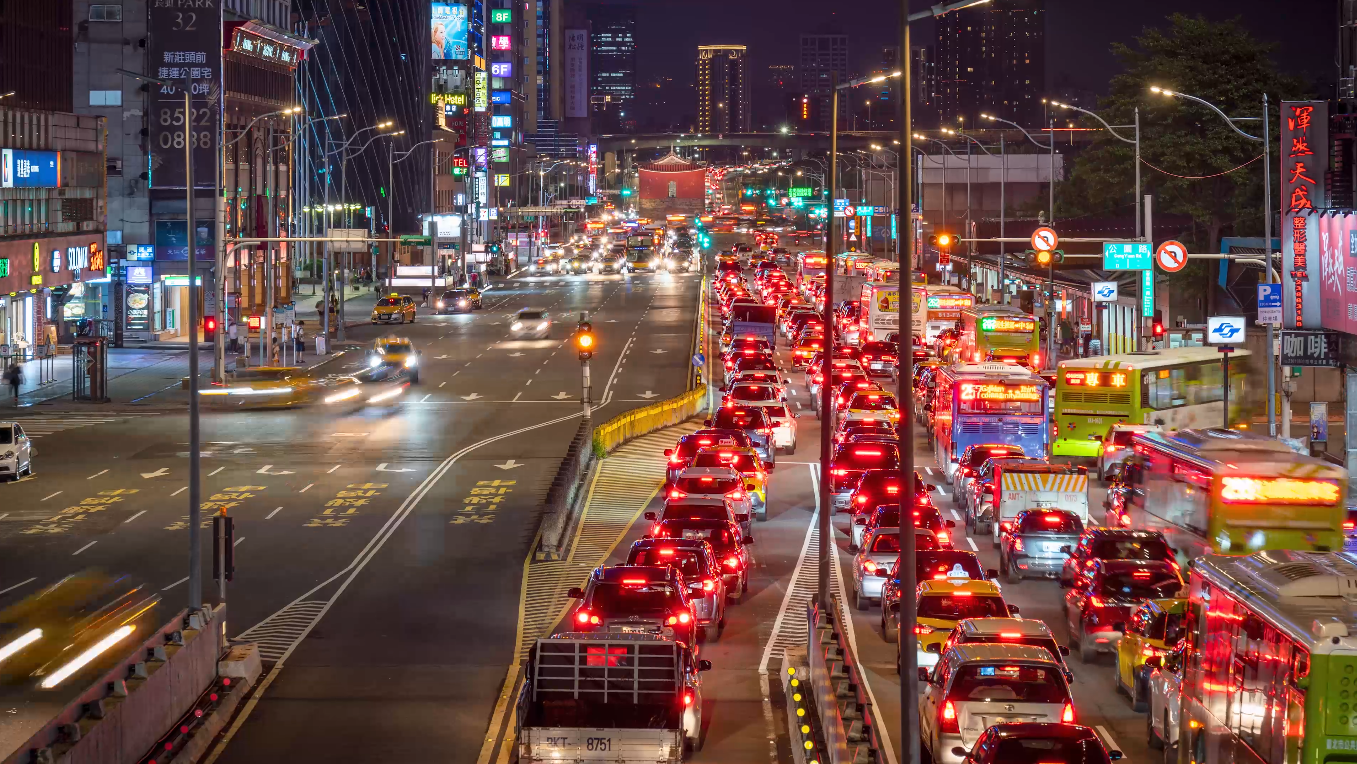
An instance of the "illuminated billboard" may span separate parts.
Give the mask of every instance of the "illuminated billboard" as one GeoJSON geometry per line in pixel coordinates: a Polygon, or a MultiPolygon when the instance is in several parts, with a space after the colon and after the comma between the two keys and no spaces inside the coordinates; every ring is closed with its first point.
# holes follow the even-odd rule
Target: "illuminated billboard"
{"type": "Polygon", "coordinates": [[[60,178],[58,152],[14,149],[2,149],[0,153],[0,187],[57,188],[60,178]]]}
{"type": "Polygon", "coordinates": [[[431,8],[431,60],[467,60],[470,56],[468,40],[468,27],[467,6],[456,3],[433,2],[431,8]]]}

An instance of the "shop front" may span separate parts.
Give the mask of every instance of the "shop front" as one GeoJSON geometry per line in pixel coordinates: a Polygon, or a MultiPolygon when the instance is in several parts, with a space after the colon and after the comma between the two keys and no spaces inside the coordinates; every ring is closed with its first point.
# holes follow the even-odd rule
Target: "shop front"
{"type": "Polygon", "coordinates": [[[81,319],[106,317],[109,295],[103,234],[99,232],[79,235],[47,237],[38,239],[0,241],[0,353],[10,356],[25,356],[36,345],[66,342],[73,336],[81,319]]]}

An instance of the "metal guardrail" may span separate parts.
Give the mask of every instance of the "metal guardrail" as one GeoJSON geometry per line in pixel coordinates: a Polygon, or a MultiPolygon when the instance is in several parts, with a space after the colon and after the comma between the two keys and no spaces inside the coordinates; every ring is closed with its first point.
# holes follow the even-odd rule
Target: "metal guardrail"
{"type": "Polygon", "coordinates": [[[826,620],[817,603],[807,608],[808,634],[807,648],[810,668],[810,682],[825,742],[824,760],[832,764],[882,764],[886,761],[878,733],[880,720],[866,690],[861,668],[845,636],[844,621],[847,616],[838,597],[833,597],[832,616],[826,620]]]}
{"type": "Polygon", "coordinates": [[[694,389],[676,397],[622,414],[601,424],[594,429],[592,441],[595,457],[602,457],[629,440],[654,431],[681,423],[704,409],[707,385],[700,385],[694,389]]]}

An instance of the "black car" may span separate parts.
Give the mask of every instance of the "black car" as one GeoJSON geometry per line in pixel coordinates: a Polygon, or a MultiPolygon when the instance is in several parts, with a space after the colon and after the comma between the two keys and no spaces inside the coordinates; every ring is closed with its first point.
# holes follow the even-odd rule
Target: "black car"
{"type": "Polygon", "coordinates": [[[566,595],[580,601],[570,618],[570,630],[577,632],[596,631],[606,633],[653,633],[672,637],[677,641],[691,646],[696,644],[698,626],[697,615],[688,597],[687,582],[675,567],[620,565],[594,569],[585,589],[571,588],[566,595]]]}
{"type": "Polygon", "coordinates": [[[478,310],[482,308],[481,295],[480,290],[459,288],[444,291],[435,304],[436,311],[440,314],[449,314],[461,312],[478,310]]]}

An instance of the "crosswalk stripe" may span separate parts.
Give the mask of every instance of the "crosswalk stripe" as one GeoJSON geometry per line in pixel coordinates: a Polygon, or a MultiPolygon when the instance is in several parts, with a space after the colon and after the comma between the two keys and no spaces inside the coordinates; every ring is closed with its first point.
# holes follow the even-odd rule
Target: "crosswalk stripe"
{"type": "Polygon", "coordinates": [[[76,415],[72,416],[57,414],[17,418],[13,420],[21,426],[26,434],[34,439],[68,430],[117,422],[146,415],[146,412],[130,412],[128,413],[111,413],[105,416],[76,415]]]}

